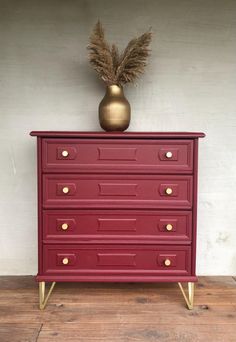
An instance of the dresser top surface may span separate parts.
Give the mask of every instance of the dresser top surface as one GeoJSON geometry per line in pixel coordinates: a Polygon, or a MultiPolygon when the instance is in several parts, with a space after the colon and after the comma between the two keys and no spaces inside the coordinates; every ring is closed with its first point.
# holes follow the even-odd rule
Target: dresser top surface
{"type": "Polygon", "coordinates": [[[87,131],[34,131],[30,132],[31,136],[43,137],[48,138],[100,138],[105,139],[103,138],[122,139],[134,139],[138,138],[153,139],[182,139],[201,138],[205,137],[205,134],[201,132],[99,132],[93,131],[95,132],[87,131]]]}

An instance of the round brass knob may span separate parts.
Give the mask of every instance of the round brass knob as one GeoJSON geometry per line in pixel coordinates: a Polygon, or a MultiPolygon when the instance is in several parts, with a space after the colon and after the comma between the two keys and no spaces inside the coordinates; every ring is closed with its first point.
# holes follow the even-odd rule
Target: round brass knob
{"type": "Polygon", "coordinates": [[[165,192],[167,195],[171,195],[173,191],[172,188],[166,188],[165,192]]]}
{"type": "Polygon", "coordinates": [[[168,158],[172,158],[172,152],[168,151],[169,152],[166,152],[165,156],[168,158]]]}
{"type": "Polygon", "coordinates": [[[63,187],[62,192],[63,190],[64,195],[65,194],[69,193],[69,188],[67,187],[63,187]]]}
{"type": "Polygon", "coordinates": [[[173,227],[173,225],[171,224],[167,224],[166,227],[167,232],[168,231],[172,231],[173,227]]]}
{"type": "Polygon", "coordinates": [[[164,266],[168,266],[167,267],[171,265],[171,263],[170,259],[165,259],[164,264],[166,265],[164,266]]]}
{"type": "Polygon", "coordinates": [[[62,262],[65,266],[66,265],[69,263],[69,259],[67,258],[63,258],[62,262]]]}
{"type": "Polygon", "coordinates": [[[61,226],[62,230],[67,230],[69,227],[70,226],[66,223],[63,223],[61,226]]]}
{"type": "Polygon", "coordinates": [[[67,150],[63,150],[62,152],[62,156],[65,157],[66,157],[70,154],[69,153],[67,150]]]}

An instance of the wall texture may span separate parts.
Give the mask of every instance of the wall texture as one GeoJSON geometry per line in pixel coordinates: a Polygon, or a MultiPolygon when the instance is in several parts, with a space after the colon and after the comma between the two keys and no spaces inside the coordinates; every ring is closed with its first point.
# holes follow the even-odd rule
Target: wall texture
{"type": "Polygon", "coordinates": [[[134,36],[140,34],[151,26],[154,33],[151,58],[145,74],[136,85],[127,87],[124,91],[132,106],[132,119],[130,131],[205,131],[208,137],[200,141],[199,204],[197,270],[199,275],[236,274],[236,228],[235,223],[236,201],[236,11],[236,0],[83,0],[12,0],[0,1],[0,154],[1,158],[0,179],[0,274],[35,274],[37,269],[36,156],[36,140],[28,136],[31,130],[100,130],[97,115],[97,107],[104,93],[104,88],[88,65],[86,47],[90,30],[99,17],[103,23],[109,39],[118,43],[121,48],[134,36]]]}

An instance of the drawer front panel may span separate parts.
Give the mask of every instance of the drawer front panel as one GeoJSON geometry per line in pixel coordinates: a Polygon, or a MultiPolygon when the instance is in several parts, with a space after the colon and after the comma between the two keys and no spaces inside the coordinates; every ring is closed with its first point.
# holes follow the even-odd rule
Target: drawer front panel
{"type": "Polygon", "coordinates": [[[124,172],[141,173],[145,172],[152,173],[168,173],[191,172],[193,168],[193,140],[131,140],[129,141],[121,139],[115,140],[101,139],[97,140],[89,139],[43,139],[43,170],[53,172],[81,172],[92,173],[99,172],[120,173],[124,172]]]}
{"type": "Polygon", "coordinates": [[[68,243],[78,242],[91,243],[122,243],[127,244],[133,241],[140,243],[146,242],[150,244],[163,242],[170,243],[184,242],[191,241],[192,225],[192,213],[188,211],[156,211],[118,210],[114,211],[110,210],[105,211],[103,210],[45,210],[43,213],[43,236],[44,242],[52,242],[52,241],[68,243]]]}
{"type": "Polygon", "coordinates": [[[43,264],[43,268],[44,274],[77,275],[125,275],[136,275],[140,274],[151,275],[187,275],[191,273],[191,268],[190,247],[184,246],[164,247],[166,246],[137,246],[131,245],[127,247],[121,246],[107,246],[101,245],[93,246],[85,245],[87,246],[75,245],[69,247],[57,245],[56,246],[48,245],[44,245],[43,264]]]}
{"type": "Polygon", "coordinates": [[[147,176],[121,175],[117,176],[93,175],[43,175],[43,204],[45,208],[60,208],[64,207],[73,208],[153,208],[165,208],[170,209],[175,208],[190,209],[192,205],[192,176],[147,176]]]}

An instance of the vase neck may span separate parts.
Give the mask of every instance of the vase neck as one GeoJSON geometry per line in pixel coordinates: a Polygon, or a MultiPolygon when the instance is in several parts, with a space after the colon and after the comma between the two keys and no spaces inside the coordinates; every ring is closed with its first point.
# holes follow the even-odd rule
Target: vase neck
{"type": "Polygon", "coordinates": [[[111,96],[116,97],[124,96],[123,92],[123,88],[121,86],[115,85],[109,85],[111,86],[107,86],[107,90],[106,91],[107,95],[111,96]]]}

